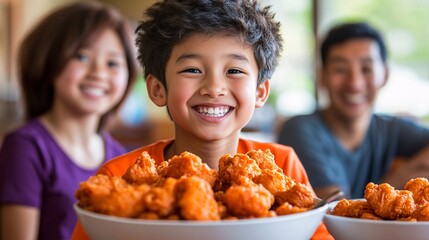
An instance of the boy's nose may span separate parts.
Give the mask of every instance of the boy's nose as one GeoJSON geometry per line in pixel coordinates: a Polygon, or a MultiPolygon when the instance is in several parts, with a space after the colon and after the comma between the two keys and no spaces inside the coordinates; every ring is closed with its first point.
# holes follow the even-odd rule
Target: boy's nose
{"type": "Polygon", "coordinates": [[[204,77],[202,86],[200,89],[200,94],[203,95],[208,95],[212,97],[224,96],[227,92],[227,89],[226,84],[224,79],[220,76],[209,75],[204,77]]]}

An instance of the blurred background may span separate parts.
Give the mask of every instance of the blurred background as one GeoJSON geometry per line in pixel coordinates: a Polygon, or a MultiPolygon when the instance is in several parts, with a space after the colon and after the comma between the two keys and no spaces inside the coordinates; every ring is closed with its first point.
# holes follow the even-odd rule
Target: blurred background
{"type": "MultiPolygon", "coordinates": [[[[365,20],[377,27],[383,34],[387,43],[389,54],[390,76],[388,84],[382,90],[375,108],[376,112],[410,116],[429,125],[429,40],[429,17],[426,12],[429,7],[429,0],[364,0],[354,1],[332,0],[259,0],[264,5],[271,5],[276,14],[276,18],[281,22],[284,41],[284,50],[278,67],[271,81],[271,92],[268,104],[257,110],[254,116],[243,131],[243,136],[264,141],[275,141],[278,127],[291,116],[309,113],[324,102],[324,94],[316,89],[318,59],[317,48],[319,41],[330,27],[339,21],[365,20]]],[[[15,70],[15,59],[16,51],[22,37],[40,18],[53,9],[75,0],[0,0],[0,142],[3,134],[22,123],[22,110],[15,70]]],[[[151,103],[146,94],[144,80],[141,75],[131,94],[122,109],[109,125],[109,129],[117,139],[130,149],[158,140],[175,136],[165,109],[158,108],[151,103]]],[[[129,18],[130,24],[135,26],[143,14],[145,8],[153,4],[156,0],[103,0],[102,2],[113,5],[129,18]]]]}

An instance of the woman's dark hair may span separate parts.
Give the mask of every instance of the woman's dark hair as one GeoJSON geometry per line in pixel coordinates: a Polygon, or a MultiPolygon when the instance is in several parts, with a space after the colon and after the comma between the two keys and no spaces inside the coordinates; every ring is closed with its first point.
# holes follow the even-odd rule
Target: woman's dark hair
{"type": "Polygon", "coordinates": [[[151,74],[158,78],[166,88],[165,75],[165,68],[173,47],[194,33],[200,33],[210,35],[222,33],[240,37],[243,42],[252,46],[259,71],[258,78],[258,84],[271,77],[278,62],[278,58],[282,49],[282,39],[280,33],[280,23],[274,20],[274,14],[270,10],[269,6],[262,8],[257,1],[253,0],[166,0],[156,3],[146,10],[145,18],[136,29],[137,37],[136,43],[138,50],[138,60],[144,69],[145,77],[151,74]]]}
{"type": "MultiPolygon", "coordinates": [[[[101,32],[107,28],[113,29],[117,34],[124,48],[126,57],[129,76],[126,92],[128,93],[136,78],[137,70],[137,66],[135,58],[135,49],[132,38],[132,32],[128,22],[118,11],[113,8],[94,1],[89,1],[70,4],[54,11],[48,15],[37,25],[32,29],[24,39],[20,47],[18,63],[18,70],[21,88],[24,100],[25,108],[25,119],[29,120],[45,113],[52,107],[54,96],[54,82],[56,78],[61,72],[67,63],[78,51],[81,47],[91,43],[101,32]]],[[[120,102],[109,112],[102,116],[99,128],[102,126],[108,115],[117,109],[124,99],[125,94],[120,102]]]]}
{"type": "Polygon", "coordinates": [[[325,66],[329,51],[335,45],[343,43],[347,41],[355,39],[368,38],[373,40],[379,45],[381,59],[385,64],[387,57],[387,51],[385,43],[380,33],[372,26],[365,22],[353,22],[351,23],[346,23],[338,25],[332,28],[327,34],[321,45],[321,57],[322,65],[325,66]]]}

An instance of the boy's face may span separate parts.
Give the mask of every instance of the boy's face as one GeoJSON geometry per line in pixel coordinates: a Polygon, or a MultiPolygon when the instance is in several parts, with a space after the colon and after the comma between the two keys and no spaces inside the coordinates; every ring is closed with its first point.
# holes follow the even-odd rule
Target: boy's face
{"type": "Polygon", "coordinates": [[[387,82],[387,69],[381,58],[378,44],[374,41],[370,39],[355,39],[333,46],[329,51],[327,61],[323,71],[322,85],[328,90],[330,101],[330,110],[343,119],[347,119],[352,121],[362,116],[366,116],[372,112],[373,105],[380,89],[387,82]]]}
{"type": "MultiPolygon", "coordinates": [[[[255,107],[262,107],[269,93],[269,86],[268,81],[257,87],[258,69],[252,48],[241,43],[238,38],[221,34],[210,36],[199,34],[194,34],[174,47],[166,66],[166,81],[168,92],[164,92],[166,96],[162,102],[160,98],[154,101],[159,106],[167,104],[171,116],[176,125],[176,134],[192,135],[203,140],[211,141],[224,139],[231,136],[237,136],[240,131],[249,120],[254,112],[255,107]]],[[[161,92],[166,90],[158,87],[161,92]]]]}

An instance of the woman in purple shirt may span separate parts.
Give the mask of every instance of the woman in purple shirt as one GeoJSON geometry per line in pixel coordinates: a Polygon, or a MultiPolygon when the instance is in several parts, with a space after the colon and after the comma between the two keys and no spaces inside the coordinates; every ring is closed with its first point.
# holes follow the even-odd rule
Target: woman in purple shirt
{"type": "Polygon", "coordinates": [[[135,80],[136,68],[132,37],[128,23],[116,10],[95,2],[80,2],[63,7],[55,11],[42,20],[25,38],[20,49],[18,64],[23,97],[24,96],[26,124],[7,135],[4,139],[0,151],[0,187],[1,239],[70,239],[77,218],[72,207],[75,200],[74,194],[80,183],[96,173],[98,167],[108,160],[125,152],[124,148],[111,138],[102,128],[108,116],[118,108],[135,80]]]}

